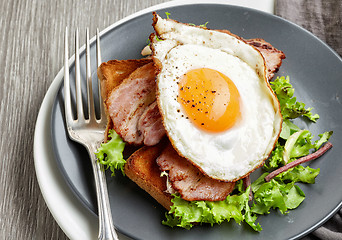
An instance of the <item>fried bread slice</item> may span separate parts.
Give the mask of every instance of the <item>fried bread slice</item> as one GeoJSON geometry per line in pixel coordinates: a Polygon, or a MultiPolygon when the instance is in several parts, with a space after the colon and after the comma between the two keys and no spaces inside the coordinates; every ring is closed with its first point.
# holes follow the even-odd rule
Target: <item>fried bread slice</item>
{"type": "Polygon", "coordinates": [[[166,192],[167,188],[167,180],[166,176],[161,176],[161,172],[156,162],[156,158],[157,159],[166,145],[162,142],[154,146],[145,146],[139,149],[132,154],[128,159],[124,169],[125,174],[134,182],[141,188],[149,194],[158,202],[164,207],[169,210],[171,205],[171,195],[166,192]]]}

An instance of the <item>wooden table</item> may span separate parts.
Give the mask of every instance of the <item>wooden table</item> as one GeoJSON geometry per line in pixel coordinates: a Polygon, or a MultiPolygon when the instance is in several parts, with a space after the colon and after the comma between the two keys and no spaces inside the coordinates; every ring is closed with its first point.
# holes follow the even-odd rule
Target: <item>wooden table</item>
{"type": "MultiPolygon", "coordinates": [[[[27,1],[21,0],[12,1],[0,1],[0,50],[1,54],[0,63],[1,80],[0,101],[0,114],[1,118],[0,127],[1,140],[0,151],[2,157],[0,183],[0,239],[57,239],[62,240],[67,238],[54,220],[47,207],[41,194],[35,174],[33,154],[33,144],[35,125],[40,106],[48,88],[56,75],[63,65],[63,46],[64,30],[67,25],[71,29],[84,29],[88,26],[93,37],[97,27],[101,30],[122,18],[142,9],[159,3],[166,2],[166,0],[109,0],[93,1],[89,0],[75,1],[60,0],[62,1],[38,0],[27,1]]],[[[80,39],[85,39],[85,32],[80,30],[80,39]]]]}

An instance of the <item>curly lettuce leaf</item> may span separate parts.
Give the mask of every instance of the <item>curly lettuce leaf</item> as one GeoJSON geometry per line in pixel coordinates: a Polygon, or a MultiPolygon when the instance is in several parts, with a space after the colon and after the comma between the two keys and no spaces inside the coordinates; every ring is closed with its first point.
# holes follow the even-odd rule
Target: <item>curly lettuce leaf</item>
{"type": "Polygon", "coordinates": [[[275,209],[278,208],[282,214],[283,213],[287,210],[285,203],[284,198],[278,183],[273,180],[269,181],[271,182],[267,182],[261,185],[259,189],[254,193],[254,201],[252,207],[252,212],[262,215],[263,214],[269,214],[271,208],[275,209]]]}
{"type": "Polygon", "coordinates": [[[319,173],[321,169],[314,169],[308,166],[306,167],[301,166],[303,165],[299,165],[285,172],[278,175],[274,178],[276,181],[284,183],[289,182],[295,183],[298,182],[313,184],[315,183],[315,179],[319,173]]]}
{"type": "Polygon", "coordinates": [[[285,140],[287,139],[294,133],[301,130],[300,128],[288,119],[284,119],[282,125],[282,130],[280,134],[280,137],[285,140]]]}
{"type": "Polygon", "coordinates": [[[124,165],[126,162],[123,157],[123,152],[125,145],[125,143],[120,137],[114,130],[109,130],[109,134],[108,135],[110,139],[111,140],[106,143],[101,144],[100,149],[99,147],[96,153],[95,153],[98,159],[99,163],[104,165],[108,169],[109,167],[112,172],[112,176],[116,175],[115,174],[115,169],[120,169],[124,175],[124,165]]]}
{"type": "Polygon", "coordinates": [[[327,132],[318,135],[320,138],[313,143],[312,141],[313,137],[311,133],[307,130],[299,130],[301,131],[294,132],[290,135],[284,144],[277,142],[272,152],[271,156],[265,164],[264,169],[268,171],[269,170],[277,168],[286,164],[298,158],[309,154],[310,151],[319,149],[322,144],[328,141],[333,133],[332,131],[327,132]]]}
{"type": "Polygon", "coordinates": [[[252,208],[252,212],[259,214],[268,214],[271,208],[275,209],[279,209],[281,213],[285,214],[288,209],[293,209],[299,206],[304,199],[305,195],[301,189],[297,185],[293,185],[297,182],[310,183],[314,183],[315,179],[319,172],[319,168],[318,170],[307,167],[298,166],[291,170],[290,170],[277,176],[269,182],[265,182],[264,178],[270,173],[267,172],[261,175],[257,180],[253,182],[251,186],[254,193],[254,200],[252,208]]]}
{"type": "Polygon", "coordinates": [[[278,182],[272,179],[270,182],[266,182],[262,184],[254,194],[255,202],[254,200],[253,205],[251,208],[252,212],[260,215],[265,214],[269,214],[271,209],[278,209],[282,214],[286,214],[289,209],[293,209],[299,206],[302,201],[304,200],[305,196],[304,192],[297,186],[293,182],[286,184],[278,182]]]}
{"type": "Polygon", "coordinates": [[[314,114],[311,112],[312,108],[305,108],[305,104],[301,102],[297,102],[296,97],[293,97],[294,92],[294,88],[293,87],[290,83],[289,77],[286,77],[286,79],[283,75],[282,77],[277,77],[274,81],[270,82],[272,88],[275,93],[276,94],[280,104],[281,109],[281,113],[283,117],[284,120],[289,119],[293,119],[302,116],[304,116],[311,120],[311,121],[316,122],[319,117],[319,115],[318,114],[314,114]]]}
{"type": "Polygon", "coordinates": [[[257,216],[251,212],[249,205],[248,206],[250,188],[248,188],[240,194],[230,195],[223,201],[212,202],[210,201],[191,201],[191,202],[183,200],[180,196],[173,195],[171,210],[166,215],[166,219],[162,224],[173,227],[177,226],[189,229],[193,226],[194,223],[207,223],[212,225],[216,223],[219,224],[225,221],[229,222],[232,218],[238,223],[244,221],[252,227],[256,231],[261,231],[262,229],[259,223],[256,224],[257,216]]]}
{"type": "Polygon", "coordinates": [[[313,146],[311,142],[311,140],[313,137],[311,133],[307,130],[301,130],[291,135],[287,140],[284,147],[284,151],[283,158],[285,163],[291,162],[290,161],[290,159],[301,157],[309,154],[310,153],[310,149],[314,147],[313,146]]]}
{"type": "Polygon", "coordinates": [[[284,147],[283,158],[284,162],[287,163],[292,161],[296,159],[297,158],[310,154],[310,150],[314,149],[316,150],[324,143],[328,141],[330,137],[333,133],[332,131],[323,133],[324,134],[319,134],[319,139],[317,140],[313,143],[311,141],[313,137],[310,131],[306,130],[301,130],[291,135],[287,140],[284,147]]]}
{"type": "Polygon", "coordinates": [[[279,166],[284,164],[283,159],[284,146],[278,142],[277,142],[274,149],[273,150],[271,156],[268,160],[264,165],[264,169],[268,171],[269,170],[279,167],[279,166]]]}
{"type": "Polygon", "coordinates": [[[238,180],[235,184],[234,190],[235,190],[239,193],[243,192],[245,189],[243,182],[243,180],[238,180]]]}
{"type": "Polygon", "coordinates": [[[313,148],[314,146],[315,150],[318,150],[321,146],[323,143],[327,142],[332,135],[333,133],[333,131],[328,131],[330,132],[326,132],[322,134],[317,135],[319,136],[319,139],[315,141],[315,143],[313,144],[313,148]]]}

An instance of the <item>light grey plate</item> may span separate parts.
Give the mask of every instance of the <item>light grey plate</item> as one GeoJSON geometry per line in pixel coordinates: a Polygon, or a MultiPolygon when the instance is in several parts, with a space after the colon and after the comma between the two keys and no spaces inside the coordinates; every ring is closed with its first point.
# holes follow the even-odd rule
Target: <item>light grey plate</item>
{"type": "MultiPolygon", "coordinates": [[[[312,167],[322,169],[314,185],[299,184],[306,195],[306,199],[295,211],[291,211],[285,216],[276,211],[267,216],[261,216],[258,220],[263,228],[262,232],[256,233],[245,224],[238,225],[233,221],[212,227],[205,225],[196,227],[189,231],[182,229],[173,229],[164,226],[160,223],[164,218],[165,210],[152,198],[128,179],[119,174],[114,178],[107,172],[108,187],[114,220],[118,229],[125,234],[137,239],[240,239],[297,239],[309,233],[329,219],[342,205],[342,193],[341,189],[342,179],[342,163],[340,159],[342,146],[342,107],[340,98],[342,90],[342,63],[341,58],[325,44],[305,30],[281,18],[255,10],[234,6],[210,4],[197,4],[169,8],[157,12],[163,16],[166,11],[171,13],[171,18],[187,23],[202,24],[208,21],[208,27],[212,29],[227,29],[244,38],[263,38],[277,48],[283,50],[286,56],[278,75],[288,75],[296,90],[295,94],[299,100],[314,108],[321,117],[315,125],[304,121],[299,124],[311,131],[316,135],[331,130],[335,131],[330,141],[334,144],[333,149],[319,159],[311,163],[312,167]]],[[[63,96],[61,87],[54,104],[51,119],[52,139],[56,160],[65,179],[75,194],[90,211],[96,214],[96,201],[91,169],[86,151],[82,147],[68,139],[63,119],[63,96]]],[[[140,58],[140,51],[145,46],[149,35],[153,30],[151,26],[152,20],[152,14],[145,14],[124,23],[101,36],[103,62],[112,59],[127,59],[140,58]]],[[[91,54],[95,54],[95,45],[91,43],[91,54]]],[[[96,79],[96,71],[94,67],[93,75],[96,79]]],[[[84,62],[84,52],[80,60],[84,62]]]]}

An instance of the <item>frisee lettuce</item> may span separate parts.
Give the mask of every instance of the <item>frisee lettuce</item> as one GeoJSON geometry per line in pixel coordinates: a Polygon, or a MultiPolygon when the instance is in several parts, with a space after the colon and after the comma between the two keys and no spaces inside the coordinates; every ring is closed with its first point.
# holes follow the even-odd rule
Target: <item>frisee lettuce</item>
{"type": "Polygon", "coordinates": [[[294,89],[290,83],[289,77],[287,76],[288,77],[281,76],[283,77],[277,77],[274,81],[270,82],[271,86],[273,90],[277,96],[280,104],[281,112],[282,115],[284,120],[289,119],[293,119],[302,116],[306,117],[311,120],[311,121],[316,122],[319,117],[319,115],[318,114],[314,114],[311,112],[312,108],[309,108],[305,109],[305,104],[301,102],[297,102],[296,97],[293,97],[294,93],[294,89]]]}
{"type": "Polygon", "coordinates": [[[295,183],[299,182],[313,184],[315,183],[315,179],[319,173],[321,169],[314,169],[308,166],[305,167],[301,165],[299,165],[289,170],[278,175],[274,178],[277,181],[282,183],[286,183],[290,182],[295,183]]]}
{"type": "Polygon", "coordinates": [[[292,161],[297,158],[310,154],[310,150],[313,149],[317,150],[324,142],[328,141],[328,140],[332,134],[332,131],[323,133],[319,135],[320,139],[316,140],[313,144],[311,141],[313,137],[313,135],[307,130],[300,130],[289,137],[285,144],[284,149],[283,159],[285,163],[287,163],[292,161]]]}
{"type": "MultiPolygon", "coordinates": [[[[314,122],[319,118],[318,114],[312,114],[312,108],[305,109],[305,104],[296,101],[296,97],[293,97],[294,90],[287,77],[278,77],[271,85],[279,100],[283,119],[282,131],[280,136],[283,140],[277,142],[267,164],[263,165],[265,170],[269,170],[280,167],[296,159],[309,154],[313,150],[317,150],[323,143],[327,142],[333,132],[326,132],[319,135],[319,139],[312,143],[313,136],[311,132],[307,130],[302,130],[289,119],[291,119],[303,116],[314,122]]],[[[253,213],[260,214],[268,214],[271,208],[277,209],[284,214],[290,209],[298,207],[305,197],[304,192],[295,183],[299,182],[306,183],[315,183],[315,179],[321,170],[299,165],[278,175],[269,182],[265,182],[264,178],[269,173],[265,173],[251,185],[254,193],[254,200],[251,208],[253,213]]]]}
{"type": "Polygon", "coordinates": [[[110,139],[107,143],[103,143],[100,147],[95,154],[97,156],[99,163],[104,165],[112,171],[112,176],[116,175],[115,174],[115,169],[120,169],[124,175],[124,165],[126,162],[123,157],[123,152],[125,145],[125,143],[120,137],[114,130],[109,130],[109,134],[108,135],[110,139]]]}
{"type": "Polygon", "coordinates": [[[309,154],[313,150],[317,150],[323,143],[327,142],[332,134],[332,131],[318,135],[319,139],[312,143],[313,136],[311,132],[307,130],[303,130],[293,123],[291,119],[301,117],[305,117],[314,122],[318,121],[319,115],[317,114],[312,114],[312,108],[305,109],[305,104],[297,101],[295,97],[293,97],[294,93],[294,89],[290,82],[289,77],[283,77],[278,77],[273,81],[270,84],[278,99],[280,104],[281,111],[283,118],[282,130],[280,136],[283,141],[278,141],[268,161],[264,166],[264,170],[270,170],[281,166],[298,158],[309,154]]]}
{"type": "Polygon", "coordinates": [[[282,214],[286,214],[289,209],[293,209],[299,206],[300,203],[304,200],[305,196],[304,192],[297,186],[292,182],[287,184],[278,182],[273,179],[269,182],[265,182],[259,187],[257,191],[254,192],[254,200],[251,209],[253,213],[261,215],[270,213],[270,209],[278,209],[282,214]]]}
{"type": "Polygon", "coordinates": [[[323,143],[327,142],[333,133],[332,131],[326,132],[317,136],[320,138],[313,143],[312,142],[313,135],[307,130],[300,130],[300,131],[293,133],[286,141],[284,145],[278,141],[275,146],[271,154],[271,156],[265,164],[264,169],[268,171],[279,167],[293,161],[298,158],[304,156],[308,155],[312,150],[318,150],[323,143]]]}
{"type": "Polygon", "coordinates": [[[243,220],[247,223],[256,231],[261,231],[262,229],[259,223],[255,223],[257,218],[255,214],[252,213],[248,203],[250,187],[249,187],[244,191],[234,195],[230,195],[223,201],[218,201],[214,202],[210,201],[188,201],[184,200],[179,196],[175,194],[173,196],[171,210],[166,215],[166,219],[162,223],[167,226],[174,227],[176,226],[188,229],[194,226],[194,223],[198,223],[220,224],[225,221],[229,222],[233,218],[239,225],[243,220]]]}

